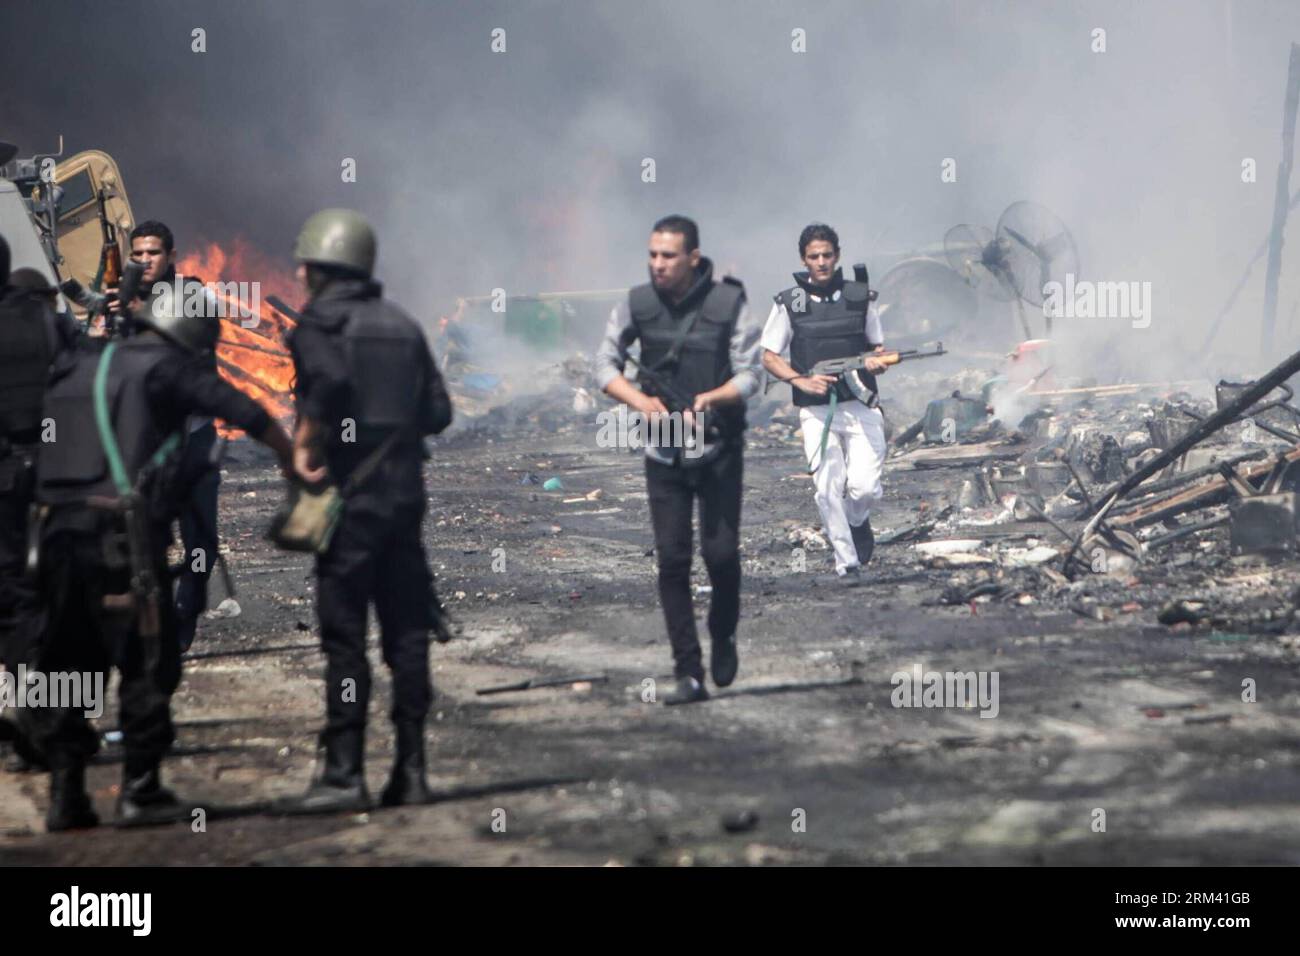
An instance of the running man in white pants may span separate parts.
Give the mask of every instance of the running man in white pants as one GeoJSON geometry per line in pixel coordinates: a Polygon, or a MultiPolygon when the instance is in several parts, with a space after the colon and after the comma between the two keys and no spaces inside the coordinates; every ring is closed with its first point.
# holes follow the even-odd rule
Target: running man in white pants
{"type": "MultiPolygon", "coordinates": [[[[814,477],[816,503],[834,552],[836,572],[847,586],[860,583],[860,569],[868,562],[875,543],[868,515],[882,495],[881,474],[886,449],[882,413],[858,400],[844,383],[832,376],[804,374],[818,362],[883,349],[883,334],[866,282],[844,280],[838,266],[840,254],[838,236],[830,226],[813,223],[800,234],[799,251],[807,271],[793,274],[797,284],[777,295],[762,336],[763,363],[768,372],[791,385],[795,405],[799,407],[805,453],[814,477]],[[781,355],[789,347],[789,362],[781,355]]],[[[887,368],[870,360],[865,371],[853,372],[872,394],[876,389],[874,377],[887,368]]]]}

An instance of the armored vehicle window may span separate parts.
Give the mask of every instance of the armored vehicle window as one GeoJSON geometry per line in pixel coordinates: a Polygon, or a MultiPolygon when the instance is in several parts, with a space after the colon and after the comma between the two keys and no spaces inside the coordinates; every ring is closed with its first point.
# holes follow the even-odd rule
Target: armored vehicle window
{"type": "Polygon", "coordinates": [[[92,180],[88,168],[84,168],[71,177],[59,184],[64,193],[58,205],[58,218],[62,220],[89,203],[95,201],[95,192],[92,180]]]}

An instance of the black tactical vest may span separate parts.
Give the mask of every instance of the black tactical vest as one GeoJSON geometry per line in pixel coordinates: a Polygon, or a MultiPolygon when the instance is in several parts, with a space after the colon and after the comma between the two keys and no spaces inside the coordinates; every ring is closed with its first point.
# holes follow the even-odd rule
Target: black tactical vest
{"type": "MultiPolygon", "coordinates": [[[[807,374],[816,362],[859,355],[875,345],[866,341],[865,324],[870,300],[868,284],[856,281],[841,282],[838,269],[832,284],[826,287],[814,286],[806,283],[807,273],[795,273],[798,284],[778,294],[774,300],[784,306],[791,321],[790,365],[801,374],[807,374]],[[838,299],[814,298],[831,294],[838,287],[841,293],[838,299]]],[[[797,407],[829,404],[829,395],[814,397],[792,386],[793,402],[797,407]]],[[[842,381],[835,385],[840,402],[854,400],[852,393],[842,381]]],[[[875,377],[861,369],[858,374],[862,382],[873,392],[876,388],[875,377]]]]}
{"type": "MultiPolygon", "coordinates": [[[[634,287],[629,291],[629,306],[631,321],[641,344],[641,361],[653,371],[671,380],[679,390],[690,396],[718,388],[733,376],[730,358],[731,339],[744,299],[743,283],[729,276],[717,283],[711,279],[711,266],[706,261],[696,285],[681,303],[669,305],[650,283],[634,287]]],[[[725,436],[735,436],[745,429],[745,404],[718,406],[710,411],[710,419],[725,436]]],[[[655,394],[652,386],[647,382],[640,385],[647,394],[655,394]]]]}
{"type": "MultiPolygon", "coordinates": [[[[374,288],[355,283],[344,285],[308,305],[308,316],[333,334],[348,367],[350,389],[344,416],[356,422],[355,448],[375,446],[396,429],[415,427],[425,386],[420,358],[427,346],[419,326],[404,311],[370,291],[374,288]]],[[[336,442],[343,436],[341,423],[328,423],[336,442]]]]}
{"type": "MultiPolygon", "coordinates": [[[[57,365],[45,397],[43,414],[54,421],[54,440],[41,445],[37,468],[37,501],[53,505],[82,503],[90,496],[117,497],[119,492],[113,481],[96,422],[94,406],[94,383],[102,352],[98,348],[82,347],[68,362],[57,365]]],[[[113,429],[128,478],[133,486],[167,437],[153,417],[147,397],[146,379],[152,367],[164,361],[177,359],[177,349],[153,335],[120,340],[110,366],[105,390],[113,429]]]]}
{"type": "Polygon", "coordinates": [[[47,307],[40,301],[10,288],[0,304],[0,436],[18,442],[35,441],[39,435],[42,401],[51,363],[54,359],[56,344],[47,307]]]}

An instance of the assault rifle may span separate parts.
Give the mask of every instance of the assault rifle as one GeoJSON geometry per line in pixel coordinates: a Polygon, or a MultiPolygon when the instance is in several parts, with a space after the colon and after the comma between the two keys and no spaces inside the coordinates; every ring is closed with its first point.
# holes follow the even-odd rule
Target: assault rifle
{"type": "Polygon", "coordinates": [[[815,364],[807,375],[839,376],[855,397],[872,407],[878,399],[878,393],[865,387],[857,375],[847,374],[860,369],[865,369],[868,361],[873,361],[889,367],[907,361],[941,356],[947,354],[941,342],[937,342],[934,351],[922,351],[918,349],[900,350],[872,351],[849,357],[824,360],[815,364]]]}
{"type": "Polygon", "coordinates": [[[669,379],[654,372],[629,355],[624,355],[624,359],[636,366],[638,382],[645,382],[654,388],[654,396],[660,399],[669,412],[681,415],[686,412],[691,412],[695,420],[703,425],[703,438],[697,446],[696,429],[686,427],[684,416],[682,420],[682,436],[684,457],[694,464],[701,464],[713,458],[721,448],[722,436],[716,425],[709,425],[703,421],[707,413],[693,411],[695,396],[689,395],[678,388],[669,379]]]}
{"type": "Polygon", "coordinates": [[[114,295],[88,290],[74,278],[70,278],[61,283],[59,288],[67,298],[87,311],[87,324],[91,323],[96,316],[102,314],[104,318],[105,336],[112,337],[120,331],[130,334],[134,320],[127,306],[138,294],[145,267],[140,262],[128,261],[123,269],[117,291],[114,295]],[[120,319],[113,314],[114,303],[124,303],[120,319]]]}
{"type": "Polygon", "coordinates": [[[146,667],[149,673],[155,673],[159,657],[161,587],[155,569],[149,506],[143,495],[135,490],[116,499],[92,495],[87,502],[91,507],[117,514],[123,520],[129,569],[129,590],[123,594],[104,594],[103,604],[106,609],[134,612],[137,620],[137,632],[143,643],[146,667]]]}

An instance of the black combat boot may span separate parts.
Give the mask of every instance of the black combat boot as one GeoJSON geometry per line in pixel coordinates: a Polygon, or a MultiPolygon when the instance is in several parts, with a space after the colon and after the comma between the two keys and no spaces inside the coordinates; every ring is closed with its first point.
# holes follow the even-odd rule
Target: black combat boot
{"type": "Polygon", "coordinates": [[[432,802],[434,796],[428,785],[425,773],[425,746],[423,722],[412,721],[395,724],[396,744],[395,761],[389,781],[381,796],[382,806],[418,805],[432,802]]]}
{"type": "Polygon", "coordinates": [[[281,812],[291,814],[309,814],[339,812],[360,812],[370,809],[372,802],[366,787],[363,769],[364,743],[364,730],[357,729],[323,733],[317,755],[317,771],[312,783],[301,797],[289,799],[277,805],[281,812]]]}
{"type": "Polygon", "coordinates": [[[683,676],[677,678],[675,687],[672,693],[665,697],[664,704],[668,706],[680,705],[709,700],[709,695],[701,680],[691,676],[683,676]]]}
{"type": "Polygon", "coordinates": [[[729,686],[735,679],[738,669],[738,658],[736,640],[736,634],[723,638],[711,638],[711,654],[710,671],[715,685],[720,688],[729,686]]]}
{"type": "Polygon", "coordinates": [[[874,535],[869,516],[859,525],[850,527],[852,538],[857,554],[860,566],[865,568],[874,553],[874,535]]]}
{"type": "Polygon", "coordinates": [[[461,635],[462,631],[461,625],[453,618],[434,593],[431,598],[430,609],[432,631],[434,639],[439,643],[447,643],[461,635]]]}
{"type": "Polygon", "coordinates": [[[131,770],[124,768],[123,780],[117,806],[115,825],[121,827],[152,825],[174,823],[186,817],[188,808],[183,805],[174,792],[162,785],[157,764],[138,774],[133,774],[131,770]]]}
{"type": "Polygon", "coordinates": [[[48,770],[49,766],[44,756],[32,744],[21,728],[14,722],[6,718],[0,718],[0,742],[0,756],[3,756],[3,769],[8,772],[19,773],[48,770]],[[11,747],[12,753],[7,749],[11,747]]]}
{"type": "Polygon", "coordinates": [[[195,639],[197,626],[197,617],[186,614],[179,614],[177,618],[176,629],[178,643],[181,654],[187,653],[195,639]]]}
{"type": "Polygon", "coordinates": [[[50,804],[47,812],[46,823],[48,832],[95,827],[100,822],[85,788],[85,773],[84,762],[65,762],[51,771],[50,786],[50,804]]]}

